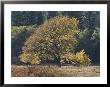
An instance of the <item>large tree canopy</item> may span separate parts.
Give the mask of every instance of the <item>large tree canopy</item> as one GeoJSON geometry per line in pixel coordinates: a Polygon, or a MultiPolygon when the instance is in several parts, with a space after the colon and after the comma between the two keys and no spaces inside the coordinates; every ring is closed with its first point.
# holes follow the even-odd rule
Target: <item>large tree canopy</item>
{"type": "MultiPolygon", "coordinates": [[[[20,56],[20,60],[23,62],[27,63],[34,64],[44,63],[45,61],[49,63],[51,61],[52,63],[52,61],[58,64],[59,65],[61,64],[62,56],[64,57],[65,54],[72,54],[71,58],[77,58],[73,55],[75,55],[74,51],[74,47],[75,48],[77,44],[77,40],[76,38],[77,34],[81,31],[78,29],[78,25],[79,21],[75,18],[71,17],[70,19],[68,16],[57,16],[53,18],[45,21],[44,24],[40,25],[36,30],[33,35],[29,37],[25,43],[24,47],[22,48],[23,52],[20,56]]],[[[87,58],[88,60],[88,57],[84,57],[87,58]]],[[[75,62],[77,61],[72,61],[75,62]]],[[[83,54],[85,54],[84,52],[83,54]]],[[[69,56],[68,58],[70,58],[69,56]]]]}

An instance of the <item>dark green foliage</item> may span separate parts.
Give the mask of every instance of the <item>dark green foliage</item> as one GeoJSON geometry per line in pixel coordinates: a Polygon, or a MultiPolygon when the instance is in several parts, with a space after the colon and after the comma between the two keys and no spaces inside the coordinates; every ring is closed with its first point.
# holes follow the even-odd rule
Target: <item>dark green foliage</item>
{"type": "Polygon", "coordinates": [[[79,16],[77,16],[80,21],[79,27],[81,27],[79,28],[83,30],[86,29],[95,29],[95,27],[100,27],[100,12],[96,11],[81,11],[83,12],[79,12],[79,16]]]}
{"type": "Polygon", "coordinates": [[[100,12],[98,11],[73,11],[75,12],[71,11],[12,11],[11,15],[12,19],[11,21],[13,22],[10,24],[15,25],[31,25],[35,24],[39,25],[43,23],[44,23],[44,21],[51,18],[55,16],[66,16],[78,18],[80,20],[79,27],[79,28],[83,30],[86,29],[95,29],[95,27],[99,27],[100,25],[100,12]]]}
{"type": "Polygon", "coordinates": [[[93,63],[99,64],[100,62],[100,29],[99,28],[95,28],[95,31],[94,29],[92,33],[92,30],[87,29],[83,30],[79,33],[78,39],[79,45],[77,46],[76,51],[78,51],[82,49],[86,49],[84,50],[89,54],[92,59],[91,59],[93,63]]]}
{"type": "Polygon", "coordinates": [[[37,12],[27,11],[12,11],[11,14],[11,25],[15,26],[15,25],[19,26],[20,25],[31,25],[36,24],[37,21],[36,18],[37,20],[36,16],[38,13],[37,12]]]}
{"type": "Polygon", "coordinates": [[[63,16],[63,13],[65,12],[59,11],[57,11],[57,16],[63,16]]]}
{"type": "Polygon", "coordinates": [[[88,29],[90,25],[89,24],[90,20],[89,22],[89,12],[85,11],[81,12],[80,13],[80,19],[79,17],[80,21],[80,25],[78,25],[82,28],[80,29],[88,29]]]}
{"type": "Polygon", "coordinates": [[[32,34],[35,29],[36,25],[32,25],[34,26],[19,26],[21,27],[17,26],[12,26],[11,35],[11,45],[12,53],[11,51],[12,60],[12,64],[19,64],[20,62],[18,58],[19,54],[21,54],[21,49],[23,46],[27,38],[32,34]]]}

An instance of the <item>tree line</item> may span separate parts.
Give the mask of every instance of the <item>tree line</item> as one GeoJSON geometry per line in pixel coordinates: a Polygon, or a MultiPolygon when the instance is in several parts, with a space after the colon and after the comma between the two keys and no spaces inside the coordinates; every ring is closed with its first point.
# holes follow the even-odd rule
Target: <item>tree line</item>
{"type": "Polygon", "coordinates": [[[34,24],[39,25],[43,23],[45,21],[53,17],[58,16],[66,16],[78,18],[79,21],[80,19],[79,28],[82,29],[95,29],[95,27],[100,27],[100,12],[98,11],[73,11],[75,12],[71,11],[12,11],[11,14],[11,25],[13,26],[28,25],[32,25],[34,24]]]}

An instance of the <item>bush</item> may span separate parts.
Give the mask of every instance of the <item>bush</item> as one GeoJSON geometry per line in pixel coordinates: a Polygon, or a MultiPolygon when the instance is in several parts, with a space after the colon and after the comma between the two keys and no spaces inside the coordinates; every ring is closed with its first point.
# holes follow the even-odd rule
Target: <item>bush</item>
{"type": "Polygon", "coordinates": [[[86,54],[84,50],[80,50],[82,51],[76,53],[75,58],[78,64],[81,65],[90,65],[91,61],[89,57],[90,56],[86,54]]]}
{"type": "Polygon", "coordinates": [[[85,52],[84,50],[80,50],[82,51],[75,53],[77,54],[71,53],[67,53],[61,56],[61,64],[66,64],[69,63],[67,64],[80,65],[85,65],[83,66],[88,65],[90,65],[91,61],[89,57],[85,52]]]}

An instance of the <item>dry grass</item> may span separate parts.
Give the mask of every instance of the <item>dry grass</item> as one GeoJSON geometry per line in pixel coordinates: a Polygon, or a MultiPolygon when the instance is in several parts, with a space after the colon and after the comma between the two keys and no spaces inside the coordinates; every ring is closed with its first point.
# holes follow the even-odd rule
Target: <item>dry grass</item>
{"type": "Polygon", "coordinates": [[[11,70],[12,68],[11,73],[12,77],[96,77],[100,76],[100,67],[98,66],[94,66],[82,67],[68,66],[64,66],[60,67],[56,66],[40,66],[42,65],[34,66],[27,66],[29,67],[25,66],[20,66],[12,65],[11,70]]]}

